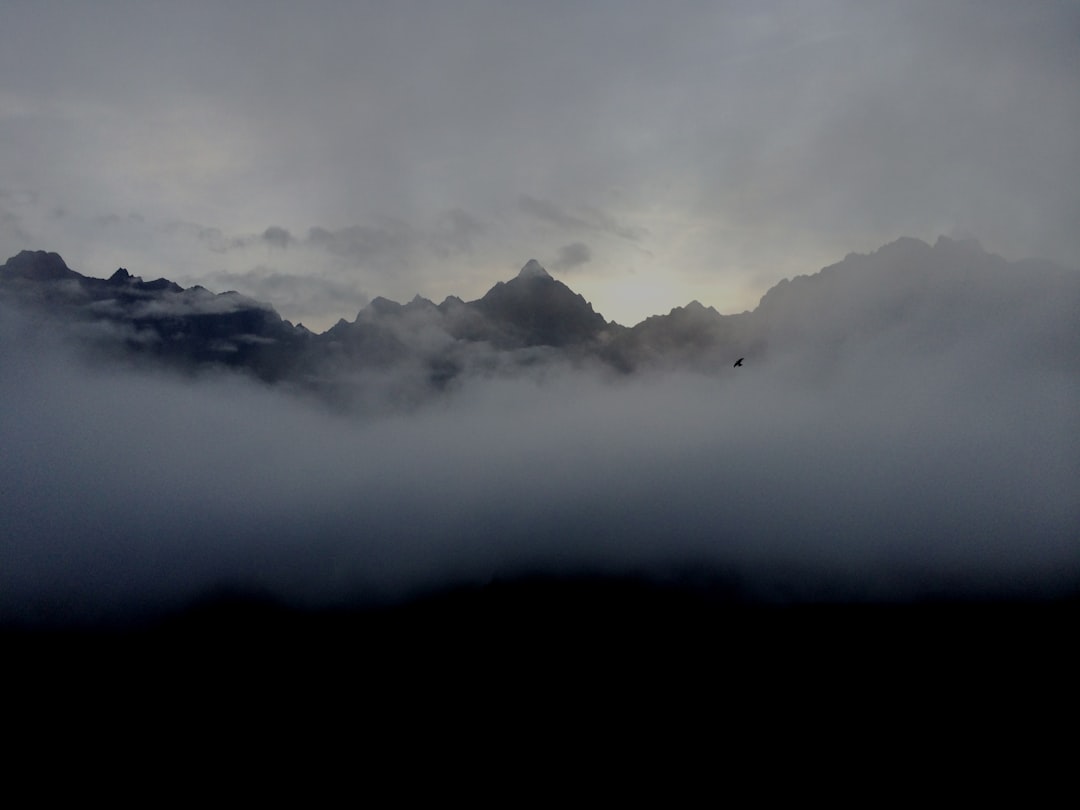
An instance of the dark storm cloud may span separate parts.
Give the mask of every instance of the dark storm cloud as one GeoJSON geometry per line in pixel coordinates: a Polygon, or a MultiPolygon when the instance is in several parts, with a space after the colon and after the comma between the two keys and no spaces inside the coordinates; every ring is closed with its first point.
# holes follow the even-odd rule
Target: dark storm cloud
{"type": "Polygon", "coordinates": [[[229,374],[191,378],[87,368],[38,320],[0,312],[0,430],[6,457],[0,471],[0,606],[5,618],[75,620],[173,605],[221,585],[267,592],[301,605],[392,598],[429,588],[529,573],[733,571],[763,599],[881,598],[982,593],[1052,596],[1080,582],[1080,413],[1080,333],[1074,316],[1080,303],[1078,276],[992,262],[980,271],[960,245],[927,246],[908,239],[869,257],[853,256],[822,274],[845,283],[823,289],[819,280],[794,279],[771,293],[762,313],[787,349],[749,357],[739,370],[724,362],[710,375],[665,371],[615,380],[587,369],[535,361],[516,374],[494,373],[482,364],[441,397],[407,413],[393,406],[397,380],[373,376],[391,407],[380,416],[335,412],[229,374]],[[927,296],[925,263],[951,253],[948,281],[927,296]]]}

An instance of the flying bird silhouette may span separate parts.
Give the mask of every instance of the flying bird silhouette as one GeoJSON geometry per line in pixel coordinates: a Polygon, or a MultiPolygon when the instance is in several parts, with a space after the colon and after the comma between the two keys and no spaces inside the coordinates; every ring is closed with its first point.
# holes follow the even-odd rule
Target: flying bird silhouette
{"type": "Polygon", "coordinates": [[[741,367],[743,364],[743,360],[746,358],[740,358],[735,362],[733,367],[741,367]]]}

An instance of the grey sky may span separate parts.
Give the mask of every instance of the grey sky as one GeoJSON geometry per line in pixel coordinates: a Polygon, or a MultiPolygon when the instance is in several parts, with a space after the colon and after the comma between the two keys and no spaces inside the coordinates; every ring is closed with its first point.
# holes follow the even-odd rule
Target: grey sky
{"type": "Polygon", "coordinates": [[[324,328],[374,296],[477,297],[534,256],[587,297],[604,316],[629,324],[697,298],[725,313],[749,308],[781,277],[814,271],[852,251],[869,251],[899,236],[971,235],[1007,258],[1039,256],[1080,267],[1080,8],[1073,2],[733,3],[559,2],[27,2],[2,0],[0,18],[0,260],[25,248],[57,251],[80,273],[106,276],[121,265],[140,275],[217,288],[221,279],[314,328],[324,328]]]}

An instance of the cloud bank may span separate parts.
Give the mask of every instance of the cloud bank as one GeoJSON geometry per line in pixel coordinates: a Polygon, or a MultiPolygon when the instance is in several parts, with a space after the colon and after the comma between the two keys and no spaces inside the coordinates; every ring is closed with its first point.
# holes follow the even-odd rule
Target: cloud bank
{"type": "MultiPolygon", "coordinates": [[[[405,414],[343,414],[226,372],[191,377],[88,367],[56,332],[7,308],[0,312],[0,432],[5,450],[0,476],[0,617],[10,622],[76,622],[152,616],[222,587],[269,594],[292,605],[380,604],[440,588],[536,574],[632,575],[675,580],[691,572],[736,583],[746,598],[767,600],[901,600],[931,596],[1050,597],[1072,592],[1080,581],[1080,429],[1075,276],[1054,288],[1026,289],[1022,275],[1002,281],[1013,295],[981,299],[977,289],[895,321],[861,336],[855,316],[833,335],[825,304],[804,310],[811,329],[789,313],[783,322],[808,331],[787,347],[710,374],[658,370],[621,378],[545,362],[514,376],[474,374],[443,396],[405,414]]],[[[850,300],[828,299],[836,312],[863,313],[886,281],[879,275],[872,292],[853,286],[850,300]]],[[[762,309],[813,299],[807,290],[784,303],[784,289],[814,282],[796,279],[776,291],[762,309]]],[[[816,278],[846,272],[844,262],[816,278]]]]}

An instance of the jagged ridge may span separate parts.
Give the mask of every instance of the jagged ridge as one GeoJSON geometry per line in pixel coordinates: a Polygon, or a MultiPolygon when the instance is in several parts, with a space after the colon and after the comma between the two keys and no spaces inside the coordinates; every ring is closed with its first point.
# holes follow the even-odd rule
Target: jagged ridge
{"type": "MultiPolygon", "coordinates": [[[[287,379],[319,386],[346,369],[363,372],[407,369],[404,398],[420,398],[472,369],[497,374],[552,359],[600,363],[625,373],[656,366],[717,371],[728,368],[736,356],[762,357],[790,346],[819,347],[824,358],[848,340],[860,340],[916,321],[924,327],[923,347],[948,339],[940,324],[951,321],[977,327],[962,311],[977,302],[979,318],[1023,306],[1026,298],[1051,295],[1059,309],[1079,302],[1077,276],[1043,262],[1009,262],[985,252],[975,243],[940,238],[934,246],[906,237],[867,255],[852,254],[815,274],[782,281],[767,292],[754,312],[726,316],[696,301],[628,328],[605,320],[584,298],[553,277],[535,260],[528,261],[514,279],[496,283],[481,299],[467,302],[452,295],[438,305],[418,295],[406,305],[377,297],[350,322],[344,320],[318,336],[281,318],[271,307],[233,292],[214,294],[200,287],[184,289],[164,278],[148,282],[120,267],[108,280],[86,277],[68,268],[59,254],[24,250],[0,268],[0,295],[10,302],[33,305],[73,322],[107,321],[117,327],[127,353],[190,367],[220,364],[245,369],[268,381],[287,379]]],[[[1048,351],[1063,353],[1080,342],[1075,331],[1060,326],[1048,351]]]]}

